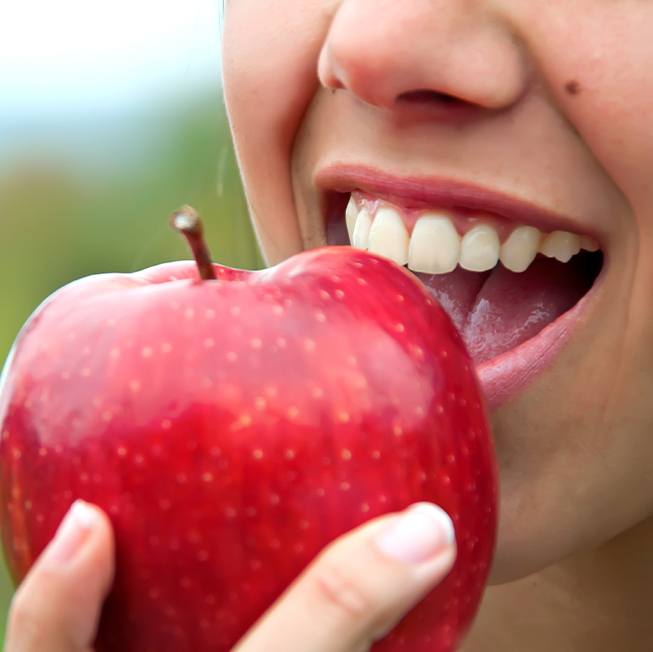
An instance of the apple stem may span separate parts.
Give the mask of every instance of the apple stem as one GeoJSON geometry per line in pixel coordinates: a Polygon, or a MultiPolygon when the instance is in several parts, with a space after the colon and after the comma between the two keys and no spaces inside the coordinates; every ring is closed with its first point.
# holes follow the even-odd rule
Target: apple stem
{"type": "Polygon", "coordinates": [[[186,205],[173,213],[170,219],[172,227],[186,237],[191,249],[196,262],[200,278],[203,280],[216,280],[216,275],[213,266],[210,253],[204,238],[202,222],[198,213],[195,209],[190,206],[186,205]]]}

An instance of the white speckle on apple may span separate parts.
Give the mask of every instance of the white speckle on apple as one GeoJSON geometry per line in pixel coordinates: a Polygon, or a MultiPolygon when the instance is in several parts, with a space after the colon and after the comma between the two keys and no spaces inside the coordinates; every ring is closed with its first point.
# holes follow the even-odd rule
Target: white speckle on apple
{"type": "Polygon", "coordinates": [[[126,457],[128,452],[125,446],[119,446],[117,449],[117,453],[119,457],[126,457]]]}
{"type": "Polygon", "coordinates": [[[278,316],[282,316],[286,313],[283,307],[279,305],[275,305],[274,307],[273,305],[273,313],[278,316]]]}
{"type": "Polygon", "coordinates": [[[42,524],[44,521],[44,515],[41,513],[37,513],[35,518],[36,518],[37,523],[42,524]]]}
{"type": "Polygon", "coordinates": [[[264,456],[264,453],[262,449],[258,448],[257,448],[253,450],[252,455],[253,459],[258,460],[262,460],[264,456]]]}
{"type": "Polygon", "coordinates": [[[141,383],[138,379],[133,379],[129,381],[129,386],[130,390],[134,393],[138,393],[140,391],[141,387],[141,383]]]}
{"type": "Polygon", "coordinates": [[[394,424],[393,427],[393,433],[395,437],[399,438],[403,436],[404,432],[402,426],[398,424],[394,424]]]}
{"type": "Polygon", "coordinates": [[[319,294],[320,298],[326,301],[331,299],[331,295],[325,290],[323,290],[323,289],[319,291],[319,294]]]}
{"type": "Polygon", "coordinates": [[[204,344],[205,348],[213,348],[215,345],[215,340],[211,337],[209,337],[204,340],[204,344]]]}
{"type": "Polygon", "coordinates": [[[256,559],[252,559],[251,561],[250,559],[250,568],[253,572],[254,571],[260,570],[262,566],[262,562],[260,560],[256,559]]]}
{"type": "Polygon", "coordinates": [[[425,412],[424,408],[420,405],[418,405],[415,409],[415,413],[416,415],[421,417],[424,416],[425,412]]]}
{"type": "Polygon", "coordinates": [[[134,463],[139,466],[143,465],[145,461],[143,456],[140,454],[136,454],[134,457],[134,463]]]}
{"type": "Polygon", "coordinates": [[[244,413],[239,416],[238,419],[231,424],[230,429],[232,431],[236,431],[249,426],[252,424],[252,418],[250,414],[244,413]]]}
{"type": "Polygon", "coordinates": [[[316,386],[312,388],[311,393],[312,397],[316,399],[320,399],[324,397],[324,391],[321,387],[317,386],[316,386]]]}
{"type": "Polygon", "coordinates": [[[303,543],[298,542],[293,545],[293,550],[296,554],[300,554],[304,551],[305,547],[303,543]]]}
{"type": "Polygon", "coordinates": [[[284,451],[284,455],[285,459],[290,460],[294,459],[296,456],[296,452],[293,448],[289,448],[284,451]]]}
{"type": "Polygon", "coordinates": [[[238,355],[235,351],[230,351],[226,353],[226,357],[227,361],[232,363],[237,361],[238,359],[238,355]]]}
{"type": "Polygon", "coordinates": [[[290,406],[287,411],[287,416],[291,419],[295,419],[299,414],[299,409],[295,406],[290,406]]]}
{"type": "Polygon", "coordinates": [[[186,308],[184,312],[184,317],[188,320],[193,320],[195,316],[195,310],[192,308],[186,308]]]}
{"type": "MultiPolygon", "coordinates": [[[[48,453],[47,448],[41,446],[38,451],[39,456],[42,457],[46,457],[48,453]]],[[[5,432],[5,436],[8,436],[8,432],[5,432]]]]}
{"type": "Polygon", "coordinates": [[[404,303],[405,301],[405,296],[402,294],[397,294],[396,297],[397,302],[400,303],[404,303]]]}
{"type": "Polygon", "coordinates": [[[32,507],[32,501],[30,500],[25,500],[24,502],[24,506],[25,510],[30,511],[31,511],[32,507]]]}
{"type": "Polygon", "coordinates": [[[232,316],[236,316],[240,315],[241,311],[241,308],[238,306],[232,306],[230,309],[230,313],[232,316]]]}
{"type": "Polygon", "coordinates": [[[330,280],[335,283],[339,283],[342,281],[342,277],[341,277],[338,275],[331,275],[330,280]]]}
{"type": "Polygon", "coordinates": [[[360,511],[363,513],[367,513],[370,511],[370,507],[368,503],[365,502],[361,504],[360,511]]]}
{"type": "Polygon", "coordinates": [[[236,518],[237,514],[238,514],[236,509],[232,507],[228,507],[224,509],[224,513],[226,517],[227,518],[231,520],[236,518]]]}
{"type": "Polygon", "coordinates": [[[166,354],[170,353],[173,349],[172,345],[168,342],[163,342],[161,345],[161,352],[165,354],[166,354]]]}
{"type": "Polygon", "coordinates": [[[318,311],[314,314],[316,319],[319,323],[323,323],[327,321],[327,317],[322,311],[318,311]]]}
{"type": "Polygon", "coordinates": [[[426,482],[428,476],[427,476],[426,472],[422,471],[419,474],[419,479],[422,483],[426,482]]]}
{"type": "Polygon", "coordinates": [[[102,412],[101,417],[102,421],[106,423],[110,423],[113,417],[113,416],[110,410],[106,410],[102,412]]]}
{"type": "Polygon", "coordinates": [[[267,402],[265,398],[261,396],[256,396],[254,402],[255,408],[259,411],[264,411],[267,405],[267,402]]]}
{"type": "Polygon", "coordinates": [[[387,496],[384,494],[380,494],[378,498],[380,504],[385,504],[387,501],[387,496]]]}
{"type": "Polygon", "coordinates": [[[162,420],[160,425],[162,430],[167,430],[171,429],[172,425],[172,423],[170,419],[165,419],[163,420],[162,420]]]}
{"type": "Polygon", "coordinates": [[[324,488],[320,487],[318,487],[315,492],[318,497],[324,497],[326,494],[326,492],[324,488]]]}
{"type": "Polygon", "coordinates": [[[405,326],[403,323],[399,322],[394,325],[394,330],[399,333],[402,333],[406,331],[405,326]]]}
{"type": "Polygon", "coordinates": [[[308,353],[312,353],[316,348],[316,342],[312,339],[307,337],[304,341],[304,350],[308,353]]]}
{"type": "Polygon", "coordinates": [[[371,454],[372,459],[377,460],[379,460],[381,457],[381,452],[377,449],[376,449],[372,451],[371,454]]]}
{"type": "Polygon", "coordinates": [[[345,297],[345,292],[341,289],[336,289],[334,293],[336,297],[337,298],[341,300],[345,297]]]}
{"type": "Polygon", "coordinates": [[[352,454],[351,450],[344,448],[341,452],[341,458],[346,461],[348,461],[352,459],[352,454]]]}
{"type": "Polygon", "coordinates": [[[87,484],[89,480],[89,476],[88,473],[84,472],[81,472],[79,478],[81,483],[83,484],[87,484]]]}
{"type": "Polygon", "coordinates": [[[213,473],[212,473],[208,471],[203,473],[201,477],[203,482],[208,483],[209,483],[213,482],[214,478],[213,473]]]}
{"type": "Polygon", "coordinates": [[[205,310],[205,318],[208,320],[212,320],[214,319],[216,315],[215,310],[209,308],[205,310]]]}
{"type": "Polygon", "coordinates": [[[342,491],[349,491],[351,487],[351,484],[347,481],[342,481],[339,486],[342,491]]]}
{"type": "Polygon", "coordinates": [[[441,479],[440,477],[441,483],[445,486],[449,486],[451,482],[451,479],[449,475],[447,474],[442,474],[441,479]]]}
{"type": "Polygon", "coordinates": [[[444,414],[445,410],[443,405],[440,403],[439,402],[436,406],[436,412],[441,415],[444,414]]]}
{"type": "Polygon", "coordinates": [[[359,285],[364,286],[368,285],[368,283],[365,278],[361,277],[357,277],[357,279],[356,280],[359,285]]]}
{"type": "Polygon", "coordinates": [[[287,344],[287,342],[286,338],[282,337],[278,337],[276,341],[277,346],[280,348],[286,348],[287,344]]]}
{"type": "Polygon", "coordinates": [[[278,396],[278,390],[276,386],[272,385],[268,385],[268,386],[264,388],[264,392],[268,397],[269,398],[274,398],[278,396]]]}
{"type": "Polygon", "coordinates": [[[350,415],[348,412],[344,411],[339,411],[337,414],[337,420],[341,423],[348,423],[350,420],[350,415]]]}
{"type": "Polygon", "coordinates": [[[148,358],[152,357],[153,353],[153,349],[151,347],[147,346],[141,350],[141,356],[144,358],[148,358]]]}
{"type": "Polygon", "coordinates": [[[167,511],[169,510],[171,506],[171,502],[169,499],[163,498],[159,500],[159,508],[163,511],[167,511]]]}
{"type": "Polygon", "coordinates": [[[259,338],[253,338],[250,340],[250,344],[251,348],[257,350],[262,348],[262,340],[259,338]]]}
{"type": "Polygon", "coordinates": [[[197,558],[199,562],[206,562],[209,558],[210,556],[207,550],[200,550],[197,554],[197,558]]]}

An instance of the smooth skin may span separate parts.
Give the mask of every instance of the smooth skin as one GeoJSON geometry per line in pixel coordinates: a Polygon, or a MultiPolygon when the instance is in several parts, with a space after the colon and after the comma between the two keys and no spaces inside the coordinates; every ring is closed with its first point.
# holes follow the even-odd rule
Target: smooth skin
{"type": "MultiPolygon", "coordinates": [[[[605,254],[604,278],[593,308],[552,365],[517,396],[491,413],[501,475],[501,520],[493,581],[463,652],[646,651],[653,649],[653,415],[650,398],[653,394],[653,135],[648,116],[653,115],[653,1],[639,0],[227,0],[223,43],[224,89],[236,147],[256,232],[269,264],[325,242],[321,201],[314,174],[334,162],[369,166],[397,176],[444,176],[488,186],[570,216],[577,232],[596,235],[605,254]]],[[[363,586],[370,568],[351,570],[353,586],[363,586]]],[[[347,635],[332,636],[329,651],[347,649],[347,635]]],[[[294,649],[311,650],[309,641],[295,641],[294,649]]],[[[310,616],[316,624],[323,618],[317,606],[310,616]]],[[[277,632],[269,634],[268,649],[275,648],[277,632]]]]}

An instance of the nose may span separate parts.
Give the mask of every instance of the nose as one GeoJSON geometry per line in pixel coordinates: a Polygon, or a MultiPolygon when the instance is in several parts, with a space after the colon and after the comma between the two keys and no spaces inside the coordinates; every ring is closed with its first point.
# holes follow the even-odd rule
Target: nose
{"type": "Polygon", "coordinates": [[[528,72],[524,54],[509,25],[484,5],[484,0],[343,0],[334,16],[320,53],[318,71],[321,84],[329,89],[345,89],[366,103],[388,109],[396,109],[403,105],[414,103],[445,106],[464,104],[491,110],[505,109],[521,97],[527,84],[528,72]]]}

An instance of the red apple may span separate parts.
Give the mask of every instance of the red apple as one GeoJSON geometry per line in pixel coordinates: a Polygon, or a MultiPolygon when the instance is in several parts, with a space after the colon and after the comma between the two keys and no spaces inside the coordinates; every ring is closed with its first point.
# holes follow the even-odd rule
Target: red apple
{"type": "Polygon", "coordinates": [[[205,281],[192,263],[169,263],[132,275],[108,274],[82,279],[59,290],[40,307],[21,332],[0,383],[0,528],[13,577],[19,582],[49,540],[73,499],[81,498],[101,506],[111,517],[117,537],[117,578],[104,612],[97,647],[100,652],[226,652],[327,542],[374,516],[404,508],[415,501],[435,501],[452,516],[457,532],[458,558],[452,573],[374,650],[380,651],[442,652],[453,649],[473,617],[484,588],[496,536],[496,473],[486,415],[470,358],[447,316],[412,275],[384,259],[353,248],[335,247],[306,251],[268,270],[252,272],[211,265],[198,245],[196,251],[205,281]]]}

